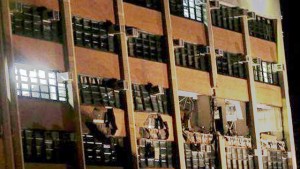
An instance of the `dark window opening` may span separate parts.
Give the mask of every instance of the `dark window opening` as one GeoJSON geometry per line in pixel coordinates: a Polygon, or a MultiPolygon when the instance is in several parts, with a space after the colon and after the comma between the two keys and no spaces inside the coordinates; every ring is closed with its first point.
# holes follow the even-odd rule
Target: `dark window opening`
{"type": "Polygon", "coordinates": [[[244,60],[241,54],[236,54],[225,52],[224,51],[224,56],[217,57],[217,68],[218,74],[241,78],[246,78],[246,73],[245,62],[242,61],[244,60]]]}

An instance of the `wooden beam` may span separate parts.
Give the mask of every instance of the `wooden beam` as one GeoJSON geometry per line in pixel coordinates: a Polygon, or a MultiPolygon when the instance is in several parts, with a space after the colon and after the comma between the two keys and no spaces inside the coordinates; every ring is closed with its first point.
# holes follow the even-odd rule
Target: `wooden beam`
{"type": "Polygon", "coordinates": [[[283,127],[284,137],[286,141],[288,150],[291,154],[292,158],[290,159],[289,160],[289,168],[297,169],[297,161],[295,148],[294,135],[293,128],[292,115],[290,101],[289,93],[288,80],[286,65],[286,60],[285,55],[284,44],[282,28],[281,18],[277,18],[275,23],[274,25],[276,29],[275,34],[277,44],[278,62],[279,64],[283,64],[285,68],[282,72],[279,72],[280,85],[281,89],[282,97],[282,102],[283,108],[282,106],[283,127]]]}
{"type": "Polygon", "coordinates": [[[259,128],[263,126],[258,125],[257,102],[256,92],[254,76],[253,67],[253,61],[251,49],[251,45],[249,32],[248,19],[247,15],[242,16],[242,28],[243,32],[246,57],[249,61],[247,62],[246,71],[248,80],[249,100],[249,109],[251,120],[251,127],[250,127],[252,142],[252,147],[257,150],[256,162],[257,160],[256,168],[261,169],[263,169],[262,152],[260,138],[259,128]]]}
{"type": "MultiPolygon", "coordinates": [[[[3,139],[4,146],[4,150],[3,153],[5,154],[0,154],[1,157],[5,157],[5,159],[3,159],[6,167],[6,169],[14,169],[14,157],[12,137],[11,128],[11,122],[9,108],[9,99],[8,74],[6,58],[4,52],[3,26],[4,26],[1,21],[0,24],[0,131],[0,139],[3,139]]],[[[2,12],[0,12],[0,18],[2,18],[2,12]]],[[[2,11],[1,8],[2,5],[0,3],[0,11],[2,11]]]]}
{"type": "MultiPolygon", "coordinates": [[[[211,12],[210,1],[208,0],[206,3],[206,7],[207,15],[206,22],[203,23],[206,25],[206,35],[208,40],[208,44],[210,48],[210,55],[209,59],[211,67],[210,68],[210,79],[212,91],[212,95],[213,99],[217,99],[218,96],[221,97],[222,93],[219,96],[217,91],[221,92],[221,91],[218,87],[218,74],[217,69],[216,54],[215,49],[216,51],[215,45],[214,28],[212,22],[212,17],[211,12]]],[[[223,137],[222,136],[218,136],[219,143],[218,141],[219,147],[218,154],[219,160],[220,162],[218,167],[221,169],[226,169],[227,167],[225,151],[225,142],[223,137]]],[[[213,130],[215,131],[216,130],[214,118],[214,113],[211,118],[213,130]]],[[[224,83],[224,81],[221,82],[224,83]]]]}
{"type": "MultiPolygon", "coordinates": [[[[21,127],[20,122],[20,118],[18,106],[18,99],[15,80],[15,62],[14,58],[12,33],[11,24],[10,10],[9,6],[10,0],[1,0],[1,13],[2,29],[3,49],[3,53],[4,63],[6,67],[5,69],[7,70],[6,75],[7,86],[9,90],[7,90],[7,98],[9,102],[10,121],[12,138],[13,144],[14,157],[14,161],[15,169],[24,169],[24,164],[22,144],[21,127]]],[[[7,107],[6,110],[7,112],[7,107]]]]}
{"type": "Polygon", "coordinates": [[[169,0],[162,0],[163,12],[163,21],[165,36],[167,37],[167,41],[168,49],[167,47],[168,54],[167,58],[168,72],[171,94],[171,100],[173,121],[174,131],[175,142],[177,151],[178,166],[178,168],[182,169],[186,169],[184,143],[184,141],[182,129],[182,125],[180,111],[179,99],[178,92],[178,87],[177,70],[176,66],[174,50],[173,41],[173,33],[171,19],[171,15],[170,11],[169,0]]]}
{"type": "Polygon", "coordinates": [[[119,25],[120,33],[119,32],[120,42],[120,58],[119,56],[120,68],[121,78],[126,81],[127,85],[128,83],[128,88],[125,92],[125,96],[126,106],[125,110],[126,122],[127,126],[126,128],[128,137],[127,141],[131,154],[129,157],[130,162],[127,163],[132,166],[127,166],[127,168],[137,169],[139,168],[137,140],[136,131],[135,114],[134,109],[132,92],[132,88],[131,83],[132,85],[131,77],[129,60],[128,53],[127,37],[126,34],[125,25],[126,25],[124,9],[124,4],[123,0],[114,0],[115,6],[116,23],[119,25]]]}
{"type": "Polygon", "coordinates": [[[86,168],[85,161],[83,141],[82,134],[83,136],[82,128],[82,124],[80,108],[80,101],[78,83],[78,78],[76,64],[76,60],[74,42],[72,22],[72,17],[70,0],[59,0],[60,8],[60,9],[62,16],[63,41],[64,54],[65,64],[66,71],[70,73],[72,78],[72,81],[67,83],[69,91],[71,88],[71,94],[69,98],[69,102],[73,109],[74,113],[75,132],[75,136],[77,155],[77,168],[80,169],[84,169],[86,168]]]}
{"type": "Polygon", "coordinates": [[[210,55],[209,60],[211,65],[210,70],[210,74],[211,78],[210,78],[212,90],[213,90],[213,96],[216,96],[217,80],[218,73],[217,70],[217,66],[215,48],[215,41],[212,22],[211,13],[210,1],[208,0],[206,3],[207,18],[206,22],[208,23],[204,23],[206,26],[206,35],[208,40],[208,44],[210,48],[210,55]]]}

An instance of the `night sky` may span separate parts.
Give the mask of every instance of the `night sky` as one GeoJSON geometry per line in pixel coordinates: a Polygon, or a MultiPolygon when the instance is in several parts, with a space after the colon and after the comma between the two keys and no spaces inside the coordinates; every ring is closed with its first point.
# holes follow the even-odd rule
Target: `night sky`
{"type": "MultiPolygon", "coordinates": [[[[282,11],[283,19],[283,26],[284,32],[285,46],[287,62],[287,68],[288,72],[289,84],[291,104],[293,115],[294,131],[295,133],[296,145],[300,145],[300,107],[299,103],[300,103],[300,62],[300,25],[299,20],[300,22],[300,17],[299,13],[300,11],[299,4],[296,4],[297,0],[281,0],[282,11]]],[[[300,151],[298,151],[298,158],[299,160],[300,151]]],[[[300,150],[300,147],[297,148],[300,150]]]]}

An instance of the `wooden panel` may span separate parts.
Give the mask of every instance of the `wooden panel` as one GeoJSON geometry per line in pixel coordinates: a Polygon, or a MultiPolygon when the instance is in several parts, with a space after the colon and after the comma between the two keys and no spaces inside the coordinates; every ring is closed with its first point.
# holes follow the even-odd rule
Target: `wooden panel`
{"type": "Polygon", "coordinates": [[[19,97],[19,105],[22,129],[34,129],[57,130],[74,131],[73,117],[73,113],[72,113],[68,104],[64,102],[49,101],[49,100],[34,99],[23,97],[19,97]]]}
{"type": "Polygon", "coordinates": [[[219,98],[230,99],[242,101],[249,101],[248,88],[247,82],[245,79],[241,79],[227,76],[219,75],[218,74],[217,83],[217,88],[216,90],[218,99],[219,98]]]}
{"type": "Polygon", "coordinates": [[[25,169],[68,169],[69,167],[65,164],[55,164],[39,163],[25,163],[25,169]]]}
{"type": "MultiPolygon", "coordinates": [[[[126,137],[126,133],[125,118],[125,114],[124,110],[118,109],[114,109],[115,121],[117,126],[117,130],[114,136],[119,137],[126,137]]],[[[83,133],[89,133],[89,131],[85,124],[85,120],[88,118],[93,118],[92,115],[93,117],[92,113],[95,107],[96,106],[93,106],[81,105],[82,121],[83,129],[83,133]]],[[[104,108],[100,108],[104,111],[106,111],[106,109],[104,108]]]]}
{"type": "Polygon", "coordinates": [[[114,11],[113,2],[112,0],[71,0],[72,15],[80,16],[84,18],[87,18],[97,20],[109,20],[114,23],[115,23],[114,11]]]}
{"type": "Polygon", "coordinates": [[[64,66],[63,51],[62,46],[61,44],[47,41],[30,38],[25,37],[16,35],[13,35],[13,45],[16,63],[20,63],[25,64],[36,66],[38,68],[58,70],[63,71],[65,70],[64,66]]]}
{"type": "Polygon", "coordinates": [[[269,41],[253,37],[250,37],[251,48],[253,57],[258,57],[262,58],[263,61],[276,62],[277,62],[277,50],[276,43],[269,41]]]}
{"type": "Polygon", "coordinates": [[[59,10],[59,7],[58,0],[20,0],[19,2],[32,5],[39,6],[43,6],[49,9],[58,10],[59,10]]]}
{"type": "Polygon", "coordinates": [[[170,87],[169,86],[168,82],[167,69],[167,65],[163,63],[155,62],[136,58],[130,57],[129,59],[132,82],[132,83],[141,84],[146,84],[150,82],[155,85],[160,85],[166,88],[170,87]]]}
{"type": "Polygon", "coordinates": [[[212,93],[211,87],[210,84],[210,76],[208,72],[201,71],[177,66],[177,75],[178,85],[178,89],[181,90],[185,91],[198,93],[200,95],[211,95],[212,93]]]}
{"type": "Polygon", "coordinates": [[[88,75],[100,77],[115,78],[120,79],[119,62],[118,57],[116,54],[108,52],[104,52],[85,48],[79,47],[75,47],[76,58],[77,62],[77,70],[79,74],[83,74],[88,75]]]}
{"type": "Polygon", "coordinates": [[[217,49],[221,49],[228,52],[236,53],[240,53],[244,54],[245,53],[244,49],[243,38],[242,34],[237,32],[232,31],[216,27],[213,27],[214,36],[215,42],[215,48],[217,49]]]}
{"type": "Polygon", "coordinates": [[[205,27],[203,23],[195,21],[181,17],[176,16],[172,16],[171,18],[173,31],[173,35],[174,39],[177,38],[183,39],[184,41],[193,43],[207,45],[207,40],[206,36],[205,27]]]}
{"type": "MultiPolygon", "coordinates": [[[[135,114],[136,130],[137,139],[141,138],[139,131],[140,131],[139,129],[140,127],[144,127],[145,126],[144,122],[145,123],[150,113],[144,112],[136,112],[135,114]]],[[[173,121],[172,116],[169,115],[161,114],[163,121],[166,121],[168,125],[169,131],[169,138],[166,140],[170,141],[174,141],[173,125],[173,121]]]]}
{"type": "Polygon", "coordinates": [[[162,19],[161,12],[160,12],[146,8],[127,3],[124,3],[124,7],[126,24],[127,26],[131,26],[136,27],[141,30],[146,31],[153,34],[163,35],[162,23],[162,19]]]}
{"type": "Polygon", "coordinates": [[[265,104],[278,107],[282,107],[282,96],[280,87],[278,86],[271,85],[258,82],[255,83],[257,98],[257,102],[263,104],[265,104]]]}

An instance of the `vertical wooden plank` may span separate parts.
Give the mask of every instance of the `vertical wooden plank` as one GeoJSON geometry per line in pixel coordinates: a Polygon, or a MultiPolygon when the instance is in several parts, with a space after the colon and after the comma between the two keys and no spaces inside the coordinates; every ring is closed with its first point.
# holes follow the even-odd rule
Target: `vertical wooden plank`
{"type": "Polygon", "coordinates": [[[279,72],[279,76],[281,89],[282,97],[282,106],[283,104],[282,110],[283,124],[283,128],[284,136],[286,140],[288,150],[291,154],[292,158],[290,159],[289,160],[289,168],[297,169],[297,164],[296,159],[297,161],[296,155],[294,137],[293,127],[292,116],[290,101],[289,93],[288,80],[286,65],[286,61],[285,54],[283,36],[281,18],[276,18],[276,22],[274,25],[276,29],[275,34],[277,45],[278,60],[278,64],[283,64],[285,68],[282,72],[279,72]]]}
{"type": "Polygon", "coordinates": [[[257,156],[255,157],[257,162],[256,167],[259,169],[263,169],[262,152],[261,146],[260,139],[259,127],[263,127],[258,125],[257,103],[256,91],[254,78],[253,65],[253,61],[251,50],[250,37],[249,32],[248,19],[247,15],[243,15],[245,16],[242,16],[242,26],[244,41],[244,43],[246,51],[246,56],[248,59],[246,71],[247,72],[249,96],[249,109],[251,120],[251,132],[252,144],[253,148],[257,150],[257,156]]]}
{"type": "MultiPolygon", "coordinates": [[[[8,94],[9,94],[8,89],[9,91],[8,84],[8,74],[7,65],[4,53],[4,49],[3,28],[4,25],[0,21],[0,131],[0,139],[3,139],[3,147],[4,151],[1,151],[0,157],[5,157],[5,159],[2,159],[6,168],[7,169],[13,169],[14,167],[13,143],[12,142],[11,123],[10,118],[8,94]]],[[[2,18],[2,8],[1,10],[2,5],[0,3],[0,18],[2,18]]]]}
{"type": "MultiPolygon", "coordinates": [[[[210,2],[211,1],[207,0],[206,4],[207,18],[206,22],[204,23],[206,26],[206,34],[208,41],[208,42],[210,49],[210,55],[209,59],[211,67],[210,68],[210,79],[212,91],[212,95],[213,99],[216,99],[218,97],[217,88],[218,87],[217,80],[218,75],[217,68],[216,56],[215,47],[215,39],[213,29],[212,19],[210,2]]],[[[219,136],[219,140],[218,145],[219,143],[219,149],[218,156],[220,161],[219,166],[221,169],[225,169],[227,168],[226,161],[226,153],[224,157],[225,150],[225,146],[223,146],[224,142],[224,138],[221,136],[219,136]]],[[[212,125],[214,130],[216,130],[215,128],[214,117],[210,117],[213,122],[213,124],[212,125]]]]}
{"type": "Polygon", "coordinates": [[[207,18],[206,23],[204,23],[206,26],[206,31],[208,42],[210,49],[210,56],[209,58],[211,65],[210,75],[211,79],[211,85],[213,92],[213,96],[216,96],[217,78],[218,73],[217,70],[217,66],[215,48],[215,41],[212,22],[211,9],[210,5],[209,0],[207,0],[206,4],[207,18]]]}
{"type": "Polygon", "coordinates": [[[219,157],[218,155],[221,165],[222,169],[226,169],[227,168],[227,164],[226,157],[227,156],[225,150],[226,149],[225,144],[225,138],[223,136],[219,135],[218,137],[219,151],[219,157]]]}
{"type": "Polygon", "coordinates": [[[69,98],[69,102],[72,107],[75,114],[74,116],[75,130],[75,136],[77,155],[77,168],[80,169],[85,169],[86,167],[85,162],[83,142],[82,134],[82,124],[80,108],[80,101],[78,83],[78,78],[77,73],[76,62],[74,42],[72,22],[71,7],[70,0],[59,0],[60,8],[60,9],[62,16],[63,41],[63,42],[65,65],[66,70],[70,73],[72,80],[71,82],[68,82],[69,90],[71,87],[72,91],[71,94],[73,94],[69,98]]]}
{"type": "Polygon", "coordinates": [[[139,167],[138,158],[137,139],[136,132],[135,113],[134,109],[132,92],[132,88],[131,83],[132,85],[131,77],[129,61],[128,52],[127,39],[125,27],[126,23],[125,18],[124,8],[124,4],[123,0],[114,0],[115,5],[116,23],[119,25],[120,31],[119,35],[120,39],[120,58],[119,56],[121,78],[128,84],[128,88],[125,92],[125,96],[126,106],[125,110],[126,116],[126,131],[128,136],[127,137],[127,143],[130,148],[129,147],[131,154],[128,164],[131,164],[131,166],[127,168],[138,169],[139,167]]]}
{"type": "Polygon", "coordinates": [[[178,168],[182,169],[186,169],[185,158],[184,142],[182,129],[182,125],[180,113],[180,109],[178,91],[178,83],[176,66],[174,50],[173,41],[173,33],[171,19],[171,15],[170,11],[169,0],[162,0],[163,12],[164,31],[166,38],[167,36],[168,54],[167,64],[168,66],[168,75],[170,84],[171,94],[171,101],[173,117],[174,134],[176,147],[178,152],[177,154],[178,164],[178,168]]]}
{"type": "Polygon", "coordinates": [[[14,161],[15,169],[24,169],[24,164],[22,144],[20,118],[18,106],[18,99],[16,90],[15,77],[15,69],[14,62],[15,64],[14,58],[12,38],[11,21],[9,5],[9,0],[1,0],[1,14],[3,42],[4,49],[3,51],[4,63],[6,67],[8,77],[7,78],[7,86],[9,90],[7,90],[7,94],[9,102],[9,106],[11,130],[13,145],[14,157],[14,161]]]}

